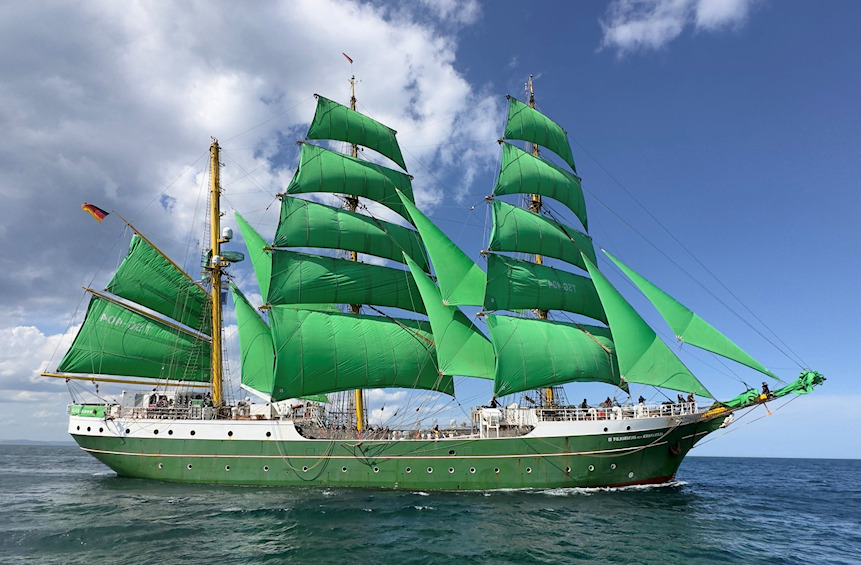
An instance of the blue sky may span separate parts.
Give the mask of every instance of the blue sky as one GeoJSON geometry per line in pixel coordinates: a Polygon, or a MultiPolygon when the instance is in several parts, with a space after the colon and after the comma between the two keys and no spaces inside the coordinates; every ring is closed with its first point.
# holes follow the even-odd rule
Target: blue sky
{"type": "MultiPolygon", "coordinates": [[[[0,92],[0,194],[5,212],[0,231],[12,243],[2,259],[0,337],[1,438],[65,439],[65,385],[34,376],[59,361],[83,284],[103,285],[127,241],[114,217],[99,226],[78,209],[84,201],[118,211],[160,242],[172,256],[193,266],[196,254],[185,255],[185,243],[201,236],[185,226],[196,217],[209,137],[218,136],[225,148],[226,202],[266,231],[274,228],[272,196],[286,185],[296,163],[295,145],[314,109],[313,92],[346,102],[350,72],[357,74],[360,109],[398,130],[421,208],[477,261],[486,229],[484,199],[493,186],[505,93],[521,97],[527,76],[533,73],[538,108],[567,128],[587,196],[591,236],[604,247],[703,316],[787,381],[796,378],[802,364],[824,373],[829,381],[815,394],[751,414],[694,453],[702,455],[861,457],[861,447],[845,443],[842,430],[857,427],[861,386],[854,377],[859,301],[854,297],[858,271],[861,139],[858,3],[678,0],[629,2],[423,2],[411,3],[289,2],[239,8],[235,3],[216,3],[213,10],[193,3],[130,3],[122,9],[109,2],[4,4],[0,9],[0,66],[5,76],[0,92]]],[[[718,397],[728,398],[761,378],[684,349],[679,353],[718,397]]],[[[621,279],[613,279],[660,333],[669,333],[621,279]]]]}

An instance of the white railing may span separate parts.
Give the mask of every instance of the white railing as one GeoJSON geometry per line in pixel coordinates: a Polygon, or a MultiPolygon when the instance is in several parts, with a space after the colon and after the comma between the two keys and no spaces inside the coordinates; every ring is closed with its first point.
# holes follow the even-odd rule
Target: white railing
{"type": "Polygon", "coordinates": [[[698,405],[694,402],[684,403],[666,403],[659,405],[646,405],[642,404],[634,405],[603,407],[591,407],[585,408],[568,406],[564,407],[546,407],[534,409],[539,420],[544,421],[579,421],[612,420],[688,415],[700,412],[698,405]]]}

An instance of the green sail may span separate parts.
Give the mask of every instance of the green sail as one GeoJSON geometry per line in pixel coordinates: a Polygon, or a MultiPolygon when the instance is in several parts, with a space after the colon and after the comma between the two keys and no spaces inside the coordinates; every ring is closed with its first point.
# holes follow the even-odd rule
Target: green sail
{"type": "Polygon", "coordinates": [[[609,282],[593,263],[584,258],[589,272],[603,304],[612,331],[621,374],[627,381],[694,393],[698,396],[713,397],[609,282]]]}
{"type": "Polygon", "coordinates": [[[241,381],[243,385],[268,397],[272,390],[274,382],[274,370],[275,356],[273,343],[269,327],[232,281],[230,287],[235,307],[235,311],[240,347],[241,381]]]}
{"type": "Polygon", "coordinates": [[[487,319],[491,340],[497,355],[497,362],[494,395],[501,396],[528,390],[573,382],[603,382],[625,388],[625,384],[620,378],[614,352],[614,345],[608,329],[604,328],[535,319],[488,315],[487,319]]]}
{"type": "Polygon", "coordinates": [[[244,219],[237,211],[235,217],[248,250],[253,269],[255,273],[260,291],[264,301],[265,301],[268,294],[271,275],[271,252],[264,249],[270,246],[244,219]]]}
{"type": "Polygon", "coordinates": [[[560,310],[581,314],[606,323],[606,315],[592,281],[586,277],[569,273],[561,270],[496,254],[488,254],[487,287],[484,306],[485,310],[518,310],[527,309],[560,310]]]}
{"type": "Polygon", "coordinates": [[[116,375],[199,382],[210,381],[211,346],[206,339],[194,336],[99,296],[92,296],[84,322],[71,347],[62,360],[58,368],[60,372],[87,374],[116,375]]]}
{"type": "Polygon", "coordinates": [[[596,261],[593,244],[590,237],[561,223],[504,202],[500,200],[493,200],[493,224],[488,249],[491,251],[533,253],[562,260],[586,270],[586,268],[581,256],[582,251],[590,261],[596,261]]]}
{"type": "Polygon", "coordinates": [[[364,263],[291,251],[277,249],[272,251],[272,274],[266,301],[270,304],[328,303],[359,304],[394,307],[425,314],[420,294],[411,275],[408,271],[364,263]]]}
{"type": "Polygon", "coordinates": [[[316,192],[346,194],[369,198],[393,210],[406,219],[409,217],[396,193],[396,189],[401,191],[412,201],[413,195],[410,176],[401,172],[354,158],[310,144],[302,144],[299,167],[285,191],[286,194],[312,193],[316,192]]]}
{"type": "Polygon", "coordinates": [[[439,372],[446,375],[468,376],[489,379],[493,379],[495,358],[491,343],[476,327],[457,306],[444,305],[438,288],[429,277],[422,271],[418,265],[407,257],[406,261],[414,278],[422,297],[433,333],[436,349],[439,372]]]}
{"type": "Polygon", "coordinates": [[[670,296],[607,252],[603,252],[616,264],[652,303],[671,328],[679,340],[730,359],[761,372],[773,378],[778,378],[734,343],[696,314],[670,296]]]}
{"type": "Polygon", "coordinates": [[[208,335],[212,332],[209,301],[208,294],[184,272],[138,234],[134,234],[131,240],[128,253],[106,288],[111,293],[151,309],[208,335]]]}
{"type": "Polygon", "coordinates": [[[437,227],[404,195],[400,194],[401,199],[420,234],[435,269],[440,292],[445,305],[459,305],[482,306],[486,283],[486,274],[437,227]]]}
{"type": "Polygon", "coordinates": [[[503,143],[502,160],[498,177],[493,190],[493,196],[517,194],[537,194],[553,198],[568,207],[580,220],[584,228],[588,230],[586,207],[582,189],[579,178],[554,164],[532,155],[508,143],[503,143]]]}
{"type": "Polygon", "coordinates": [[[549,149],[560,157],[576,172],[574,161],[567,134],[563,128],[536,110],[509,95],[509,110],[507,122],[504,134],[504,139],[514,139],[527,141],[549,149]]]}
{"type": "Polygon", "coordinates": [[[415,320],[393,319],[384,317],[346,314],[328,314],[273,306],[268,313],[276,352],[274,400],[355,389],[384,388],[402,388],[434,390],[453,395],[454,391],[452,377],[439,375],[435,363],[435,351],[428,323],[415,320]]]}
{"type": "Polygon", "coordinates": [[[316,112],[306,137],[308,139],[321,139],[336,140],[368,147],[384,155],[399,165],[402,169],[407,170],[395,136],[396,132],[387,126],[343,105],[318,95],[316,112]]]}
{"type": "Polygon", "coordinates": [[[404,262],[404,254],[412,258],[425,272],[429,271],[429,264],[418,232],[392,223],[383,221],[358,213],[296,198],[284,197],[282,201],[280,220],[273,243],[274,247],[304,247],[341,249],[365,253],[400,262],[404,262]]]}

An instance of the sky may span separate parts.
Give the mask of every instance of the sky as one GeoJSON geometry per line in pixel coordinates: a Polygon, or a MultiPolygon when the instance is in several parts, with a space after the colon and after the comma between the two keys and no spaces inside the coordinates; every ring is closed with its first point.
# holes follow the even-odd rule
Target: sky
{"type": "MultiPolygon", "coordinates": [[[[533,74],[537,107],[567,130],[586,195],[593,240],[701,315],[784,380],[792,381],[804,366],[822,372],[829,381],[813,394],[757,409],[694,450],[696,455],[861,458],[861,443],[845,440],[858,427],[857,330],[861,199],[861,77],[858,3],[749,0],[616,0],[580,2],[424,1],[408,3],[292,0],[281,2],[0,2],[0,234],[7,243],[0,266],[0,439],[66,440],[66,383],[38,375],[57,366],[86,307],[81,287],[105,285],[129,241],[115,213],[120,213],[193,274],[197,268],[204,212],[209,142],[215,136],[224,148],[222,178],[228,226],[236,209],[263,233],[273,233],[279,207],[275,195],[287,185],[298,161],[295,141],[303,138],[315,106],[314,93],[348,103],[350,75],[355,75],[359,110],[396,129],[420,208],[479,263],[488,228],[484,197],[491,192],[498,163],[506,93],[522,99],[526,80],[533,74]],[[79,208],[85,201],[115,212],[100,224],[79,208]]],[[[763,380],[753,373],[670,344],[716,396],[726,399],[763,380]]],[[[620,277],[611,278],[641,312],[649,308],[620,277]]],[[[253,278],[240,268],[236,281],[254,299],[253,278]]],[[[663,336],[660,318],[643,314],[663,336]]]]}

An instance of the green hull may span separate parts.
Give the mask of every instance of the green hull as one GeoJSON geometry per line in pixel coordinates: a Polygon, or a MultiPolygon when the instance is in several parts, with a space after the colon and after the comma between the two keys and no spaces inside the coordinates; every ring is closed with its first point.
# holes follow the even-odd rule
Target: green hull
{"type": "MultiPolygon", "coordinates": [[[[78,444],[121,476],[181,482],[256,485],[363,487],[433,490],[477,490],[511,488],[601,487],[668,482],[672,479],[685,455],[698,440],[719,427],[724,417],[706,421],[702,419],[668,428],[653,428],[645,432],[627,432],[561,437],[472,438],[449,438],[434,440],[286,440],[269,437],[265,439],[197,439],[174,437],[141,437],[80,434],[70,430],[78,444]]],[[[208,425],[226,429],[242,425],[220,422],[208,425]]],[[[169,424],[161,421],[162,434],[173,433],[169,424]]],[[[176,436],[188,434],[177,429],[176,436]]],[[[89,417],[94,424],[103,422],[89,417]]]]}

